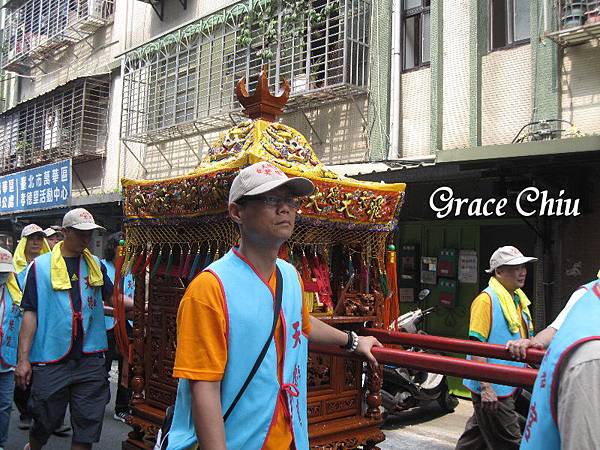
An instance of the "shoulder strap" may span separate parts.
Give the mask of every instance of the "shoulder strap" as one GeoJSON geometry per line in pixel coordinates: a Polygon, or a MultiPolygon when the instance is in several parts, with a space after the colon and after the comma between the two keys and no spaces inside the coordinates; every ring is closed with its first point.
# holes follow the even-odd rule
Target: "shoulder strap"
{"type": "Polygon", "coordinates": [[[283,280],[279,267],[276,266],[276,288],[273,320],[271,332],[249,374],[237,395],[223,417],[224,421],[226,421],[248,386],[252,380],[255,374],[263,361],[272,340],[281,309],[283,280]]]}

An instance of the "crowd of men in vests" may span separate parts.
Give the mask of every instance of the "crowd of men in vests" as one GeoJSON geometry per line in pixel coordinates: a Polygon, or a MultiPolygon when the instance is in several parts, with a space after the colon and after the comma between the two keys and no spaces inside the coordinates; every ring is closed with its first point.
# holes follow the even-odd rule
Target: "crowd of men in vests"
{"type": "MultiPolygon", "coordinates": [[[[295,268],[278,257],[279,247],[292,236],[299,197],[312,194],[314,187],[306,177],[289,178],[275,167],[263,162],[242,169],[232,184],[228,205],[230,218],[239,226],[240,244],[201,273],[189,285],[179,307],[177,328],[178,338],[174,375],[180,379],[172,423],[157,448],[172,450],[187,450],[199,444],[202,449],[308,449],[307,391],[308,342],[338,345],[378,365],[370,349],[381,345],[375,338],[338,330],[309,315],[302,301],[302,286],[295,268]]],[[[110,397],[107,373],[116,354],[110,312],[115,271],[115,249],[122,235],[111,235],[102,261],[88,250],[93,231],[104,230],[84,208],[76,208],[64,215],[62,226],[43,229],[33,223],[24,228],[14,255],[0,247],[0,450],[6,441],[13,396],[21,415],[22,427],[29,427],[29,438],[23,450],[41,450],[53,433],[65,433],[64,415],[69,404],[73,450],[90,449],[100,438],[105,407],[110,397]]],[[[474,412],[457,444],[457,449],[600,449],[600,281],[596,279],[577,290],[555,322],[534,337],[529,298],[523,291],[528,265],[537,261],[509,245],[496,250],[490,259],[488,287],[472,302],[469,338],[506,346],[515,361],[475,359],[521,367],[528,347],[547,348],[535,386],[526,423],[520,423],[514,406],[520,389],[473,380],[463,380],[471,392],[474,412]]],[[[115,419],[125,420],[130,394],[123,388],[117,395],[115,419]]],[[[133,279],[123,282],[127,308],[132,306],[133,279]]]]}

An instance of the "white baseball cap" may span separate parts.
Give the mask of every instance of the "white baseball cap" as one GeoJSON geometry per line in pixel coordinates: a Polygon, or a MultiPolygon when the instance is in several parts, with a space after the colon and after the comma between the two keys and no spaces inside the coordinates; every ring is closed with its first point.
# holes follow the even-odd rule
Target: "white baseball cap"
{"type": "Polygon", "coordinates": [[[92,215],[86,209],[82,208],[76,208],[66,213],[63,219],[63,223],[62,224],[63,228],[73,228],[79,230],[87,231],[96,229],[105,230],[105,228],[101,226],[96,224],[92,215]]]}
{"type": "Polygon", "coordinates": [[[485,270],[486,273],[493,273],[496,268],[505,265],[519,265],[531,262],[535,262],[539,258],[524,256],[515,246],[504,246],[497,249],[492,255],[490,259],[490,268],[485,270]]]}
{"type": "Polygon", "coordinates": [[[0,247],[0,272],[15,272],[15,269],[13,263],[13,259],[12,255],[9,251],[5,249],[0,247]]]}
{"type": "Polygon", "coordinates": [[[302,177],[293,177],[289,178],[278,168],[267,162],[258,162],[241,170],[232,183],[230,190],[228,203],[230,204],[235,202],[244,196],[252,196],[265,193],[282,186],[289,188],[292,194],[296,196],[306,196],[311,194],[314,190],[314,184],[306,178],[302,177]]]}
{"type": "Polygon", "coordinates": [[[55,234],[60,233],[61,233],[61,231],[60,227],[56,226],[52,226],[43,230],[47,238],[55,234]]]}
{"type": "Polygon", "coordinates": [[[40,234],[44,235],[44,231],[41,227],[36,224],[30,224],[26,226],[22,230],[21,234],[21,238],[30,236],[37,233],[42,233],[40,234]]]}

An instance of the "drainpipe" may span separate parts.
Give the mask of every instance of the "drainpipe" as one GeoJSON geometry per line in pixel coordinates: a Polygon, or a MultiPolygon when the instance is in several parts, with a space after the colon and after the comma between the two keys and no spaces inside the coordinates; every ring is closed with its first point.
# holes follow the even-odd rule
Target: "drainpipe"
{"type": "Polygon", "coordinates": [[[401,53],[401,16],[402,12],[401,8],[402,0],[393,0],[392,9],[392,50],[391,73],[390,98],[390,146],[388,152],[387,159],[391,160],[401,158],[401,110],[402,106],[401,99],[401,70],[402,66],[401,53]]]}

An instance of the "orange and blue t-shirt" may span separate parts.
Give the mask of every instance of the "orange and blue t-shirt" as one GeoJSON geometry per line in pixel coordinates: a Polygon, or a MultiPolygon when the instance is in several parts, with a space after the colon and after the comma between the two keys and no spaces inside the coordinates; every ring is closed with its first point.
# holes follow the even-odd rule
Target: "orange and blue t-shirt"
{"type": "MultiPolygon", "coordinates": [[[[227,328],[227,317],[224,309],[225,299],[218,279],[210,272],[201,272],[188,287],[179,307],[177,319],[177,350],[173,374],[174,377],[198,381],[222,381],[228,357],[227,328]]],[[[282,407],[276,408],[277,416],[263,448],[267,450],[289,449],[292,445],[291,423],[287,412],[287,401],[281,392],[278,399],[282,407]]],[[[283,331],[279,320],[275,332],[275,340],[278,358],[278,369],[282,368],[283,356],[282,350],[284,341],[283,331]]],[[[310,317],[307,305],[302,306],[303,331],[307,336],[311,330],[310,317]]],[[[274,272],[269,279],[270,286],[275,293],[276,277],[274,272]]],[[[279,378],[282,370],[278,370],[279,378]]]]}

